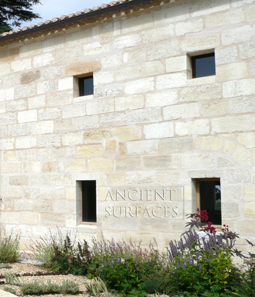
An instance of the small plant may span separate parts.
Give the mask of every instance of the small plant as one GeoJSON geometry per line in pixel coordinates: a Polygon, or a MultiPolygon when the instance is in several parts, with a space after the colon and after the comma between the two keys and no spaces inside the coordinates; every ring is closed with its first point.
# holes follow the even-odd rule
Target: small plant
{"type": "Polygon", "coordinates": [[[6,237],[1,235],[0,236],[0,263],[9,263],[16,262],[18,258],[19,254],[19,241],[20,239],[18,235],[15,236],[12,234],[6,237]]]}
{"type": "Polygon", "coordinates": [[[21,291],[23,295],[32,295],[53,294],[60,294],[58,293],[67,294],[78,294],[79,292],[79,288],[78,284],[77,284],[72,281],[65,281],[60,285],[51,282],[50,280],[46,283],[40,280],[40,284],[36,279],[31,283],[23,284],[21,284],[21,291]]]}
{"type": "Polygon", "coordinates": [[[68,234],[64,237],[59,230],[56,236],[50,235],[50,238],[41,238],[41,240],[33,243],[33,244],[30,248],[35,255],[36,259],[43,263],[44,267],[48,268],[53,271],[63,271],[78,275],[86,275],[91,259],[90,254],[89,247],[86,241],[82,243],[78,242],[76,246],[76,240],[71,241],[70,234],[68,234]]]}
{"type": "Polygon", "coordinates": [[[68,281],[63,281],[60,287],[60,293],[65,294],[70,294],[72,295],[79,294],[80,290],[79,292],[79,286],[75,282],[67,280],[68,281]]]}
{"type": "Polygon", "coordinates": [[[4,290],[5,291],[15,295],[17,295],[16,290],[10,287],[5,287],[4,290]]]}
{"type": "Polygon", "coordinates": [[[98,297],[102,293],[104,293],[104,296],[110,296],[110,295],[105,284],[100,278],[96,278],[93,282],[87,283],[85,284],[86,292],[91,295],[94,296],[98,297]]]}
{"type": "Polygon", "coordinates": [[[6,272],[4,275],[5,279],[7,284],[16,285],[20,285],[21,283],[21,282],[18,277],[14,274],[9,272],[6,272]]]}

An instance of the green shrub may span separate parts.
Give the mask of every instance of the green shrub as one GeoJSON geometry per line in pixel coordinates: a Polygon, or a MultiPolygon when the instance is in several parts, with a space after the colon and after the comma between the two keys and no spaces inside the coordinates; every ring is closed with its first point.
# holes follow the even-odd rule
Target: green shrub
{"type": "Polygon", "coordinates": [[[119,293],[123,295],[131,294],[137,296],[146,296],[144,290],[144,286],[143,281],[141,277],[141,272],[132,260],[123,260],[119,257],[116,257],[116,259],[113,258],[111,262],[105,260],[105,264],[101,271],[100,275],[109,290],[114,293],[119,293]]]}
{"type": "Polygon", "coordinates": [[[60,293],[65,294],[73,294],[71,295],[79,294],[79,288],[78,284],[75,283],[75,282],[67,280],[68,281],[63,281],[60,287],[60,293]]]}
{"type": "Polygon", "coordinates": [[[16,291],[14,291],[16,290],[10,287],[5,287],[4,290],[5,291],[15,295],[17,295],[16,291]]]}
{"type": "Polygon", "coordinates": [[[87,283],[85,285],[86,293],[90,295],[95,296],[97,297],[101,295],[101,293],[104,293],[104,296],[110,296],[110,295],[105,284],[100,278],[96,278],[93,282],[87,283]]]}
{"type": "Polygon", "coordinates": [[[9,263],[16,262],[18,258],[19,254],[19,241],[20,239],[18,235],[15,236],[12,234],[6,237],[1,235],[0,238],[0,262],[3,263],[9,263]]]}

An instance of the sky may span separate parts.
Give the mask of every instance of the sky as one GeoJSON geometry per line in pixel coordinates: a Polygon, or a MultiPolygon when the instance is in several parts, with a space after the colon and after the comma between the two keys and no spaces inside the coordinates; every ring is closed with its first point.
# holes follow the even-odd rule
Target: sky
{"type": "Polygon", "coordinates": [[[54,18],[55,17],[59,17],[63,15],[67,15],[71,13],[74,13],[78,11],[82,11],[87,8],[92,8],[95,6],[99,6],[104,3],[109,3],[113,0],[40,0],[41,4],[35,5],[33,7],[33,11],[41,16],[41,19],[36,19],[32,21],[27,22],[23,22],[20,27],[23,28],[21,27],[29,26],[33,24],[37,24],[40,22],[45,22],[46,20],[50,20],[54,18]]]}

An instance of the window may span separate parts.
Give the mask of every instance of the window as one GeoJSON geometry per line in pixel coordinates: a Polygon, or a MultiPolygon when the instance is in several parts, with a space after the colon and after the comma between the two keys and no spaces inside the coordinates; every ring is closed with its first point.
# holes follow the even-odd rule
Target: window
{"type": "Polygon", "coordinates": [[[93,80],[93,75],[89,76],[83,77],[78,78],[79,92],[79,96],[93,95],[92,94],[94,93],[93,80]]]}
{"type": "Polygon", "coordinates": [[[196,78],[214,75],[216,74],[215,65],[215,57],[214,53],[208,53],[210,54],[205,54],[201,55],[191,56],[192,72],[192,78],[196,78]]]}
{"type": "Polygon", "coordinates": [[[94,180],[89,180],[85,181],[78,181],[77,184],[77,224],[79,224],[82,222],[90,223],[94,223],[97,221],[96,208],[96,181],[94,180]]]}
{"type": "Polygon", "coordinates": [[[221,215],[221,192],[220,179],[200,179],[196,180],[197,202],[197,208],[201,209],[202,210],[207,210],[209,221],[213,223],[215,225],[220,225],[222,224],[221,215]]]}

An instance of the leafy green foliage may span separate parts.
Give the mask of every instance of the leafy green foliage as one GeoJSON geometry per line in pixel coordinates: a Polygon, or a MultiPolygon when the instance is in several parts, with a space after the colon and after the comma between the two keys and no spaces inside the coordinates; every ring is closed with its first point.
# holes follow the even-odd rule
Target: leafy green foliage
{"type": "Polygon", "coordinates": [[[10,31],[12,28],[12,26],[20,26],[22,21],[29,21],[36,18],[39,18],[39,15],[33,12],[32,11],[32,6],[41,2],[38,0],[0,0],[0,35],[4,32],[10,31]]]}
{"type": "Polygon", "coordinates": [[[105,284],[100,278],[97,278],[93,281],[95,282],[86,283],[85,285],[86,293],[90,294],[88,295],[96,296],[96,297],[101,295],[101,293],[104,293],[104,296],[110,296],[110,293],[109,293],[107,288],[105,284]]]}
{"type": "Polygon", "coordinates": [[[119,293],[123,295],[131,294],[137,296],[145,296],[143,281],[141,277],[141,272],[132,260],[123,260],[117,257],[110,262],[105,261],[105,265],[102,269],[100,275],[109,290],[114,293],[119,293]]]}
{"type": "Polygon", "coordinates": [[[13,234],[10,235],[6,237],[2,236],[0,236],[0,262],[3,263],[9,263],[16,262],[18,258],[19,254],[19,241],[20,239],[18,235],[14,236],[13,234]]]}

